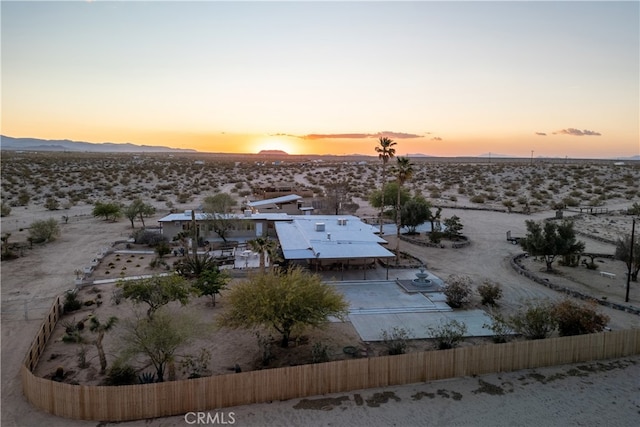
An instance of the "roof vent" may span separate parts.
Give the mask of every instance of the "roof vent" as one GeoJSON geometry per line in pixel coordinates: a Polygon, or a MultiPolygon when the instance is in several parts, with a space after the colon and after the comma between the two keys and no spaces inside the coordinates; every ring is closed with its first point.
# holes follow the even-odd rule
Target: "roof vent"
{"type": "Polygon", "coordinates": [[[345,218],[338,218],[337,222],[339,226],[346,226],[347,224],[347,219],[345,218]]]}
{"type": "Polygon", "coordinates": [[[315,226],[315,230],[319,232],[321,232],[325,231],[325,223],[316,223],[315,226]]]}
{"type": "Polygon", "coordinates": [[[250,218],[252,215],[252,211],[250,209],[246,209],[245,211],[244,209],[244,217],[246,218],[250,218]]]}
{"type": "Polygon", "coordinates": [[[192,210],[185,210],[184,213],[185,216],[191,218],[191,216],[192,210]]]}

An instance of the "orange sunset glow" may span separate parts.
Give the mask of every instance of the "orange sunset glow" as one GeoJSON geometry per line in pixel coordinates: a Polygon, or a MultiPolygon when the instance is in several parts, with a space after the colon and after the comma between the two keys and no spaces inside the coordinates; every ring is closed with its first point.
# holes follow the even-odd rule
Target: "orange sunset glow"
{"type": "Polygon", "coordinates": [[[66,139],[96,143],[108,142],[188,148],[204,152],[256,153],[262,150],[281,150],[291,154],[373,154],[378,138],[385,135],[396,142],[399,155],[474,156],[490,153],[497,155],[596,158],[630,157],[640,155],[640,42],[639,38],[640,4],[636,2],[245,2],[6,2],[2,10],[2,135],[18,138],[66,139]],[[393,32],[383,31],[375,23],[393,22],[393,32]]]}

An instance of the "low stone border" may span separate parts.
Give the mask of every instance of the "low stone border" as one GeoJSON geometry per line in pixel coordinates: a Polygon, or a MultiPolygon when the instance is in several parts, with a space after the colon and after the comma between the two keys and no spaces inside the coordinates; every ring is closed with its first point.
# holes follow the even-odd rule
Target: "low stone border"
{"type": "Polygon", "coordinates": [[[528,255],[523,253],[511,258],[510,263],[513,269],[521,275],[523,275],[533,281],[554,290],[582,300],[594,301],[600,305],[640,316],[640,308],[637,308],[627,305],[620,304],[597,298],[553,283],[550,280],[541,278],[519,264],[519,261],[528,255]]]}
{"type": "MultiPolygon", "coordinates": [[[[400,239],[409,243],[414,244],[420,246],[436,248],[445,248],[446,246],[442,243],[436,243],[419,240],[413,239],[409,237],[401,235],[400,239]]],[[[467,237],[463,236],[458,236],[465,241],[458,242],[454,242],[451,244],[451,248],[457,249],[466,247],[470,245],[471,241],[467,237]]]]}

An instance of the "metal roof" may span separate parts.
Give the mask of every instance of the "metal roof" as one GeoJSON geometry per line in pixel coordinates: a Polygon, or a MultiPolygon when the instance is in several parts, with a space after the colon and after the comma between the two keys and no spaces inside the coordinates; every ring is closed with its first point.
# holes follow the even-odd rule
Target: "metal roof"
{"type": "Polygon", "coordinates": [[[311,215],[291,215],[292,221],[284,221],[276,222],[275,227],[285,259],[313,259],[375,258],[394,257],[392,253],[380,245],[387,242],[375,234],[376,228],[363,222],[355,216],[311,215]]]}
{"type": "Polygon", "coordinates": [[[265,206],[263,205],[275,204],[286,203],[296,201],[302,199],[302,196],[292,194],[269,199],[261,200],[249,202],[248,201],[247,206],[252,207],[265,206]]]}

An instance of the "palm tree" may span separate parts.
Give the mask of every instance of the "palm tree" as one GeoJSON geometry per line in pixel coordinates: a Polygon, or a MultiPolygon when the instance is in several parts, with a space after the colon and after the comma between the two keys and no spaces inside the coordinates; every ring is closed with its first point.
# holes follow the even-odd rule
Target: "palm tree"
{"type": "Polygon", "coordinates": [[[265,253],[269,253],[273,251],[277,243],[274,241],[264,237],[256,237],[258,238],[249,241],[248,243],[252,250],[256,251],[260,257],[260,269],[263,274],[265,271],[265,253]]]}
{"type": "Polygon", "coordinates": [[[107,363],[106,358],[102,344],[103,339],[105,333],[111,330],[117,321],[117,317],[113,316],[108,319],[106,323],[101,323],[97,317],[93,316],[90,319],[90,330],[95,333],[97,333],[97,337],[94,343],[98,351],[101,369],[100,373],[104,373],[106,371],[107,363]]]}
{"type": "Polygon", "coordinates": [[[386,181],[386,164],[388,163],[389,159],[395,156],[395,148],[392,147],[397,144],[392,140],[386,137],[379,137],[379,146],[375,146],[375,150],[378,154],[379,158],[382,162],[382,196],[380,212],[380,234],[382,237],[383,231],[383,224],[384,202],[384,188],[386,181]]]}
{"type": "Polygon", "coordinates": [[[399,250],[400,242],[401,216],[401,190],[404,183],[412,178],[414,172],[412,163],[408,157],[398,157],[396,166],[394,171],[396,175],[398,186],[396,208],[396,222],[397,232],[396,255],[396,264],[398,264],[400,254],[399,250]]]}

